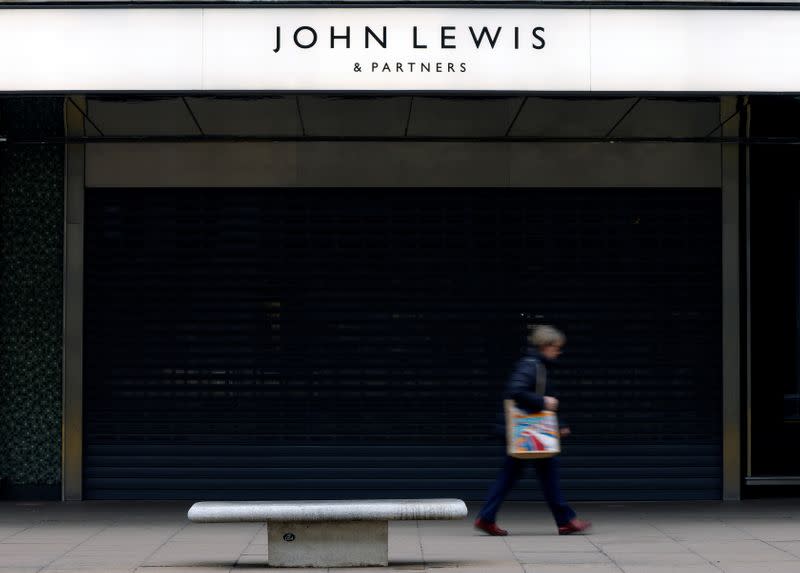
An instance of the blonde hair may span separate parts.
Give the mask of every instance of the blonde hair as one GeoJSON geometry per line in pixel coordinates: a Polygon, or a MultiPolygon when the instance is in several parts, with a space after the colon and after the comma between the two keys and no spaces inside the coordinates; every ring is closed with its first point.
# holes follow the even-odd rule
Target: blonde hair
{"type": "Polygon", "coordinates": [[[563,346],[566,342],[566,338],[563,332],[552,326],[548,325],[535,325],[531,327],[531,331],[528,337],[528,341],[533,345],[539,348],[541,348],[552,345],[563,346]]]}

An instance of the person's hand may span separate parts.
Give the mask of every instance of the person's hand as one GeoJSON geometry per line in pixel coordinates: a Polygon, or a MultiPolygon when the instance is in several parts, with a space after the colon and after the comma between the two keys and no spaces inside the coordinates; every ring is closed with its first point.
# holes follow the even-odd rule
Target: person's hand
{"type": "Polygon", "coordinates": [[[555,412],[557,411],[559,403],[558,399],[548,396],[544,396],[544,410],[555,412]]]}
{"type": "Polygon", "coordinates": [[[560,437],[563,438],[567,437],[571,435],[571,431],[569,427],[562,427],[564,428],[560,428],[560,437]]]}

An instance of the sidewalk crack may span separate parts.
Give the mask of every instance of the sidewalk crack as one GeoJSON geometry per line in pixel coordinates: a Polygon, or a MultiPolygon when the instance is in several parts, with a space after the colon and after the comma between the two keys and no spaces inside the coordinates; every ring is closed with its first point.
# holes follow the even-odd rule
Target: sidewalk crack
{"type": "Polygon", "coordinates": [[[624,569],[619,565],[613,557],[603,550],[601,546],[600,546],[592,540],[590,535],[586,535],[586,540],[590,543],[602,554],[613,563],[613,565],[623,573],[624,573],[624,569]]]}

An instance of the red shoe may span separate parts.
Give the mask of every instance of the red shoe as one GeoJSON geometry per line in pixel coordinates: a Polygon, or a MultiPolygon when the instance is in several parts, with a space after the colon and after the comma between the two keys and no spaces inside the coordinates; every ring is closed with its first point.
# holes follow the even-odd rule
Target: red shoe
{"type": "Polygon", "coordinates": [[[558,531],[559,535],[567,535],[575,533],[579,533],[584,532],[591,528],[591,522],[582,519],[574,518],[566,524],[558,527],[558,531]]]}
{"type": "Polygon", "coordinates": [[[508,535],[508,531],[503,529],[499,527],[494,523],[488,522],[481,518],[478,518],[474,523],[474,527],[478,529],[483,531],[492,536],[504,536],[508,535]]]}

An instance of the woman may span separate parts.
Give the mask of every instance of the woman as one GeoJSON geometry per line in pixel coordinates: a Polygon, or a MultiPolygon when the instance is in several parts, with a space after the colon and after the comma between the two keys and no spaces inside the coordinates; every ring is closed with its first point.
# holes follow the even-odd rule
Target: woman
{"type": "MultiPolygon", "coordinates": [[[[552,326],[535,326],[528,340],[530,345],[510,378],[504,398],[514,399],[518,407],[532,413],[544,410],[557,411],[559,402],[553,395],[553,385],[547,380],[546,395],[536,394],[537,375],[546,375],[546,366],[558,358],[566,341],[564,334],[552,326]]],[[[555,520],[560,536],[585,531],[591,526],[590,522],[578,518],[561,493],[559,479],[559,462],[557,457],[533,460],[543,493],[555,520]]],[[[488,499],[475,520],[475,527],[491,535],[503,536],[509,533],[496,525],[496,515],[505,498],[522,475],[526,460],[506,456],[504,466],[489,492],[488,499]]],[[[561,427],[561,436],[566,437],[570,432],[569,428],[561,427]]]]}

